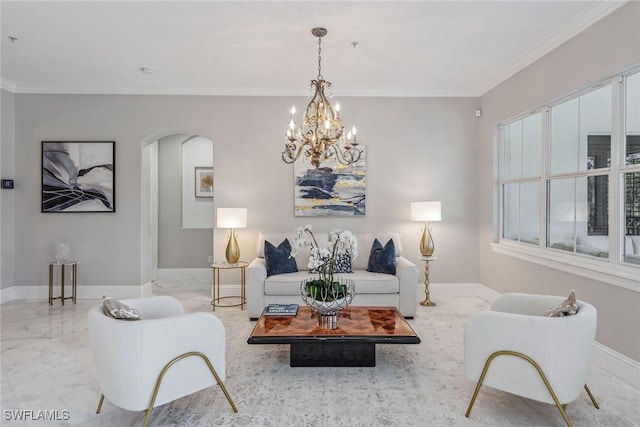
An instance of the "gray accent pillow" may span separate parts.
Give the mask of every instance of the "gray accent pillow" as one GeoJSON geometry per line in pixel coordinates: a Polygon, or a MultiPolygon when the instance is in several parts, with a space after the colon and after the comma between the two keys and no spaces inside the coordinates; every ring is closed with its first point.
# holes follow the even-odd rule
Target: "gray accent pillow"
{"type": "Polygon", "coordinates": [[[292,273],[298,271],[295,259],[290,256],[291,250],[290,240],[284,239],[277,248],[268,241],[265,240],[265,245],[264,249],[265,261],[268,276],[286,273],[292,273]]]}
{"type": "Polygon", "coordinates": [[[106,315],[115,319],[122,320],[141,320],[139,311],[135,308],[129,306],[118,300],[116,300],[103,294],[102,299],[103,297],[103,311],[106,315]]]}
{"type": "Polygon", "coordinates": [[[544,315],[548,317],[562,317],[576,314],[578,310],[575,293],[573,289],[566,300],[554,307],[547,310],[544,315]]]}

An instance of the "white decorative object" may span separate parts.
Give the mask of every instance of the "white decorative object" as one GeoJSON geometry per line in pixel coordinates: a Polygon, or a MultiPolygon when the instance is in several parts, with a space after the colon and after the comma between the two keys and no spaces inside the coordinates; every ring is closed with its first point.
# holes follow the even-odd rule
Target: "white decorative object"
{"type": "Polygon", "coordinates": [[[70,261],[72,253],[70,245],[65,243],[61,243],[54,246],[54,255],[57,263],[64,263],[70,261]]]}

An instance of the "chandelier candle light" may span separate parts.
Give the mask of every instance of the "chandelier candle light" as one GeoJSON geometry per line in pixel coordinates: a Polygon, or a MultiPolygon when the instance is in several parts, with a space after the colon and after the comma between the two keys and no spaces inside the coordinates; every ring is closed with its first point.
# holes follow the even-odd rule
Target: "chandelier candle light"
{"type": "Polygon", "coordinates": [[[289,121],[285,136],[285,149],[282,153],[282,158],[284,162],[289,164],[293,163],[304,153],[310,160],[311,164],[317,168],[322,161],[332,158],[337,159],[341,164],[348,165],[355,163],[361,158],[361,151],[357,148],[356,135],[356,130],[355,126],[347,134],[345,139],[343,124],[339,116],[340,107],[337,101],[334,108],[324,91],[330,91],[331,83],[325,80],[321,73],[321,38],[327,34],[326,28],[315,28],[311,31],[313,36],[318,38],[318,75],[311,83],[311,87],[315,92],[304,113],[301,126],[297,127],[294,118],[296,112],[295,105],[291,110],[289,121]]]}
{"type": "Polygon", "coordinates": [[[411,202],[411,221],[424,221],[425,223],[422,237],[420,243],[420,249],[422,256],[428,257],[432,256],[435,249],[433,240],[429,228],[429,221],[441,221],[441,201],[427,201],[425,202],[411,202]]]}
{"type": "Polygon", "coordinates": [[[235,234],[234,229],[239,228],[246,228],[247,224],[247,208],[217,208],[217,228],[227,228],[231,229],[229,239],[225,252],[227,263],[234,264],[238,262],[240,258],[240,249],[235,234]]]}

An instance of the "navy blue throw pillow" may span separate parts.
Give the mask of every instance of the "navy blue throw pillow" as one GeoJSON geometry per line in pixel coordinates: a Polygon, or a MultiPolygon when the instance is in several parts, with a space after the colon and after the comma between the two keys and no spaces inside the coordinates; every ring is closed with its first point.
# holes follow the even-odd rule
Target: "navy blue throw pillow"
{"type": "Polygon", "coordinates": [[[391,238],[384,247],[382,245],[376,237],[372,245],[368,263],[367,271],[372,272],[389,274],[396,275],[395,254],[395,246],[393,241],[391,238]]]}
{"type": "Polygon", "coordinates": [[[264,250],[266,267],[268,276],[279,274],[296,272],[298,271],[295,259],[290,257],[291,247],[290,242],[286,239],[284,239],[277,248],[268,241],[265,241],[265,246],[264,250]]]}

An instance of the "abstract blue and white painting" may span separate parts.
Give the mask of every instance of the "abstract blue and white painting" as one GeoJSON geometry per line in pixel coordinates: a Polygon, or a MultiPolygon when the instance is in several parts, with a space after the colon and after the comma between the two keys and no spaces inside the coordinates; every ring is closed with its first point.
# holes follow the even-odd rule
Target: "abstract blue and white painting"
{"type": "Polygon", "coordinates": [[[364,146],[359,146],[362,152],[360,160],[354,164],[346,166],[333,159],[323,161],[317,169],[309,163],[308,159],[300,159],[294,163],[294,216],[364,216],[366,211],[366,159],[364,146]]]}
{"type": "Polygon", "coordinates": [[[115,142],[111,141],[79,142],[58,142],[42,141],[42,212],[115,212],[115,142]]]}

